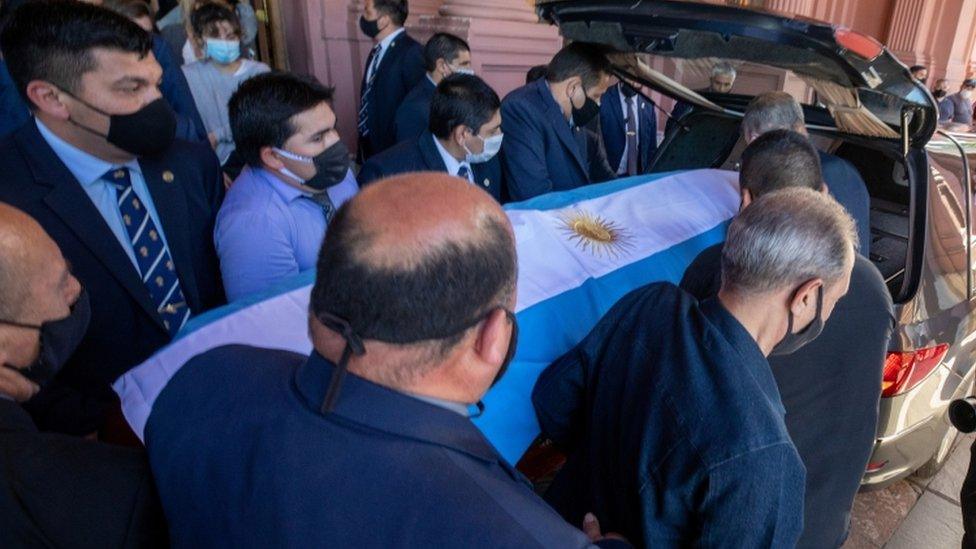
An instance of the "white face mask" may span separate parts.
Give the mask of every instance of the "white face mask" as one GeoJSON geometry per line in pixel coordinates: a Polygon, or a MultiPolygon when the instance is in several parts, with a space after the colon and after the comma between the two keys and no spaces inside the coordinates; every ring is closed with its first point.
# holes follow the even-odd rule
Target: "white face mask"
{"type": "Polygon", "coordinates": [[[973,94],[973,90],[963,90],[960,92],[960,96],[967,100],[972,98],[973,94]]]}
{"type": "Polygon", "coordinates": [[[504,134],[500,133],[485,139],[480,136],[476,135],[477,138],[482,140],[484,146],[482,152],[477,154],[470,152],[466,146],[464,146],[466,153],[466,162],[472,164],[488,162],[497,155],[502,145],[504,134]]]}
{"type": "MultiPolygon", "coordinates": [[[[310,164],[314,164],[314,158],[300,155],[275,147],[272,149],[281,156],[299,162],[310,164]]],[[[283,174],[303,184],[307,181],[307,179],[299,176],[284,166],[279,171],[283,174]]]]}
{"type": "Polygon", "coordinates": [[[465,75],[474,76],[475,74],[474,70],[470,68],[460,67],[455,67],[451,66],[452,74],[463,74],[465,75]]]}

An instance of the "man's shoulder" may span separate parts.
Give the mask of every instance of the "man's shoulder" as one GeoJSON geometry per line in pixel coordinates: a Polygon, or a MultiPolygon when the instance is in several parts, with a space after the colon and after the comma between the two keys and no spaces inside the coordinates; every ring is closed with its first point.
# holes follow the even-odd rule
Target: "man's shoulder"
{"type": "Polygon", "coordinates": [[[420,140],[424,135],[395,144],[395,145],[370,158],[366,164],[387,169],[407,165],[419,164],[421,159],[420,154],[420,140]]]}
{"type": "Polygon", "coordinates": [[[879,316],[884,315],[889,317],[893,315],[893,307],[891,295],[881,274],[875,265],[868,259],[858,253],[853,267],[848,294],[838,303],[838,310],[844,310],[853,308],[863,309],[879,316]]]}
{"type": "Polygon", "coordinates": [[[539,103],[538,85],[534,82],[517,88],[506,95],[502,102],[502,108],[516,108],[530,110],[532,105],[539,103]]]}

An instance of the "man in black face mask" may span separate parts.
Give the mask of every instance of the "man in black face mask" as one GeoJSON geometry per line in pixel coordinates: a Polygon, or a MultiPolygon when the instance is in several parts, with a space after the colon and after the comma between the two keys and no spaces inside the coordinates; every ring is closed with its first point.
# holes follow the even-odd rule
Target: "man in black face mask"
{"type": "Polygon", "coordinates": [[[722,256],[722,287],[717,297],[701,302],[669,283],[654,283],[624,296],[577,347],[553,363],[541,374],[532,396],[542,431],[570,455],[545,497],[571,522],[591,509],[605,526],[646,547],[724,546],[749,547],[793,547],[801,533],[803,513],[804,468],[786,429],[782,402],[766,356],[798,348],[815,338],[848,287],[857,237],[852,220],[836,202],[810,189],[787,189],[762,196],[732,221],[722,256]]]}
{"type": "Polygon", "coordinates": [[[468,417],[478,414],[478,402],[503,373],[514,354],[517,329],[514,321],[516,262],[513,232],[506,216],[492,197],[465,181],[438,172],[407,174],[373,183],[339,210],[322,248],[310,300],[309,329],[314,350],[310,356],[238,346],[219,347],[188,362],[160,394],[146,427],[148,449],[176,546],[249,545],[257,538],[266,546],[410,547],[584,547],[588,538],[558,517],[488,442],[468,417]]]}
{"type": "Polygon", "coordinates": [[[581,43],[572,43],[558,52],[549,64],[546,78],[537,80],[510,93],[502,102],[502,130],[506,136],[502,158],[507,187],[511,198],[517,201],[554,191],[572,189],[586,184],[613,179],[614,173],[608,166],[605,153],[598,139],[591,139],[585,127],[599,116],[601,97],[616,81],[610,64],[602,50],[595,46],[581,43]]]}
{"type": "Polygon", "coordinates": [[[336,117],[331,107],[332,91],[313,80],[284,73],[272,73],[258,76],[243,83],[229,103],[229,118],[238,153],[248,165],[231,187],[218,215],[214,239],[219,257],[225,290],[230,301],[265,290],[278,281],[314,267],[326,228],[340,206],[358,192],[358,185],[350,167],[350,155],[335,129],[336,117]]]}
{"type": "Polygon", "coordinates": [[[365,0],[359,23],[361,32],[372,40],[373,46],[366,59],[360,91],[360,102],[358,114],[358,160],[361,164],[374,155],[387,149],[396,143],[395,119],[397,111],[407,95],[426,74],[423,46],[407,34],[403,27],[408,15],[408,0],[365,0]]]}
{"type": "Polygon", "coordinates": [[[169,342],[191,317],[224,302],[212,240],[214,220],[224,190],[218,163],[210,147],[174,139],[175,120],[158,87],[162,72],[152,53],[150,35],[125,17],[94,5],[64,0],[40,0],[26,3],[11,14],[0,37],[0,45],[15,85],[32,108],[34,120],[0,142],[0,172],[4,177],[0,198],[34,217],[56,241],[91,297],[93,322],[79,348],[56,379],[25,406],[42,429],[86,435],[122,423],[110,382],[169,342]]]}
{"type": "Polygon", "coordinates": [[[111,547],[166,546],[165,525],[144,452],[55,434],[41,434],[19,403],[28,400],[56,374],[78,346],[88,326],[90,315],[88,299],[57,246],[36,222],[23,213],[0,202],[0,510],[0,547],[111,547]]]}

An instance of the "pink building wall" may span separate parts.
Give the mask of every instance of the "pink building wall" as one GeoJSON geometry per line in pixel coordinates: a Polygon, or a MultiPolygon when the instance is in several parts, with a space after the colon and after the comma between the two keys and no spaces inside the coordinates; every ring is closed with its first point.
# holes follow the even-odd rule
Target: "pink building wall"
{"type": "MultiPolygon", "coordinates": [[[[708,0],[712,3],[760,5],[788,14],[813,18],[849,27],[874,37],[884,43],[907,64],[922,64],[930,68],[930,85],[938,78],[949,78],[951,90],[976,71],[976,0],[708,0]]],[[[471,44],[474,70],[503,96],[523,83],[526,71],[532,66],[546,63],[563,43],[555,28],[537,23],[531,0],[411,0],[407,31],[421,42],[440,30],[464,37],[471,44]]],[[[357,22],[364,0],[282,0],[287,51],[291,70],[312,75],[336,89],[335,104],[340,134],[349,145],[354,145],[357,107],[361,77],[371,44],[359,31],[357,22]]],[[[767,90],[772,86],[802,95],[806,93],[803,84],[758,68],[744,67],[735,91],[767,90]]],[[[662,101],[662,108],[670,109],[670,101],[662,101]]],[[[658,69],[668,71],[664,63],[658,69]]]]}

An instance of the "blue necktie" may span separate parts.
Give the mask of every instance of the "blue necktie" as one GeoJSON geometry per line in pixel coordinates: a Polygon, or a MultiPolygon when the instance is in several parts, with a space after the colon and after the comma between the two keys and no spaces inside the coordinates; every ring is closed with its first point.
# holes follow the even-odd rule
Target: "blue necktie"
{"type": "Polygon", "coordinates": [[[172,258],[152,217],[133,189],[128,168],[121,167],[109,171],[102,178],[117,187],[118,206],[135,255],[142,280],[168,332],[173,337],[183,326],[191,315],[181,288],[172,258]]]}
{"type": "Polygon", "coordinates": [[[361,137],[365,137],[369,135],[369,128],[368,124],[369,120],[369,103],[373,84],[378,67],[377,57],[381,48],[378,43],[372,50],[368,58],[366,67],[367,73],[364,87],[361,94],[361,106],[358,115],[358,132],[361,137]]]}
{"type": "Polygon", "coordinates": [[[458,170],[457,176],[466,180],[470,182],[470,171],[467,165],[461,165],[458,170]]]}

